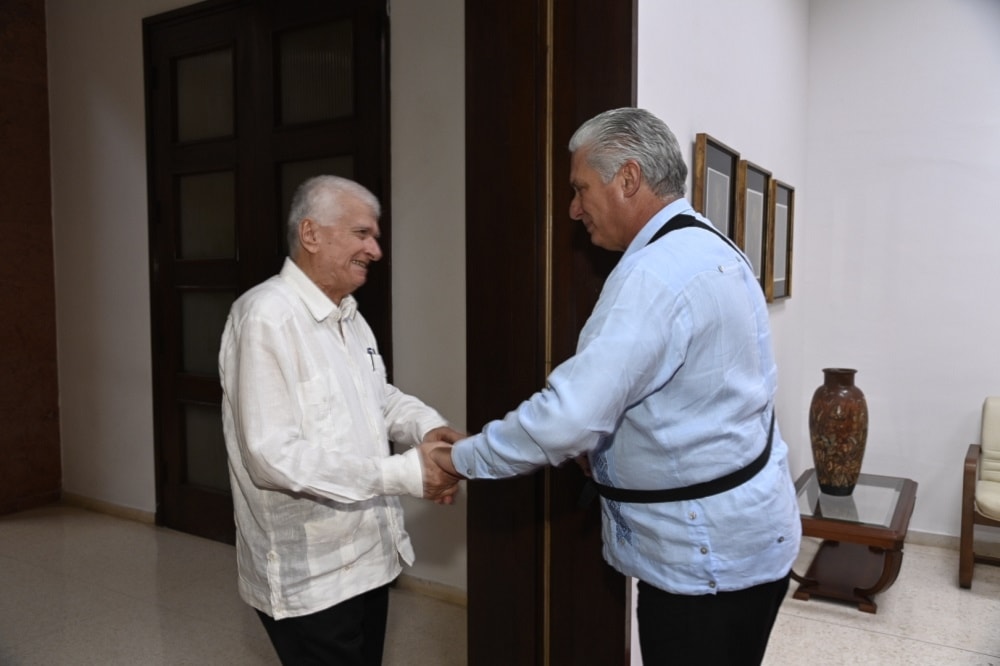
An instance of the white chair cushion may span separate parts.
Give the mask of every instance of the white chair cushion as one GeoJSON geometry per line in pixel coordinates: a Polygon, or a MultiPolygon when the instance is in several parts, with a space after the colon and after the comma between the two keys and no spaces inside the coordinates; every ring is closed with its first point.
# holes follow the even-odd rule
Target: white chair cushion
{"type": "Polygon", "coordinates": [[[984,459],[1000,460],[1000,396],[990,396],[985,399],[983,407],[981,434],[981,445],[984,459]]]}
{"type": "Polygon", "coordinates": [[[988,457],[984,453],[981,457],[979,468],[979,479],[994,482],[1000,482],[1000,460],[988,457]]]}
{"type": "Polygon", "coordinates": [[[979,512],[989,518],[996,520],[1000,520],[1000,482],[988,481],[981,480],[977,482],[976,486],[975,495],[976,507],[979,512]]]}

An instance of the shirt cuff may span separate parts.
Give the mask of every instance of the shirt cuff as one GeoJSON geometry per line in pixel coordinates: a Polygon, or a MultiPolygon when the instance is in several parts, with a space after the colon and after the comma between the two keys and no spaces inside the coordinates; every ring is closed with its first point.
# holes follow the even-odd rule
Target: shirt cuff
{"type": "Polygon", "coordinates": [[[468,479],[479,478],[475,463],[477,459],[475,448],[475,444],[478,436],[462,439],[453,445],[451,453],[452,455],[452,462],[457,472],[468,479]]]}
{"type": "Polygon", "coordinates": [[[409,495],[419,498],[423,498],[423,473],[419,450],[414,447],[398,455],[392,455],[382,459],[382,495],[409,495]]]}

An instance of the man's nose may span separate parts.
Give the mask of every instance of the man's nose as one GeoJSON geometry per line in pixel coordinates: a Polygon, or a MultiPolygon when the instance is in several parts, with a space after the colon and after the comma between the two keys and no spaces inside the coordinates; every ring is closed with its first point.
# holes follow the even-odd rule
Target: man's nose
{"type": "Polygon", "coordinates": [[[373,237],[369,239],[369,247],[367,251],[374,261],[381,259],[382,255],[382,251],[379,242],[373,237]]]}
{"type": "Polygon", "coordinates": [[[574,220],[578,220],[582,218],[582,209],[578,202],[578,196],[574,195],[570,202],[569,209],[569,214],[570,218],[574,220]]]}

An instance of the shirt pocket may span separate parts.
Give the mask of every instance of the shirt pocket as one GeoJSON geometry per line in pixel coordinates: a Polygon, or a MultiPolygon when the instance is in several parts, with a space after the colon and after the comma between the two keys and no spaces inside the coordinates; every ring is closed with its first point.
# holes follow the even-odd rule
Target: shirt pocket
{"type": "Polygon", "coordinates": [[[305,439],[327,447],[339,440],[347,438],[350,432],[352,417],[346,405],[340,387],[335,380],[322,377],[316,377],[299,383],[298,388],[298,395],[302,413],[300,428],[305,439]]]}
{"type": "Polygon", "coordinates": [[[380,411],[384,412],[387,401],[386,389],[387,381],[387,370],[383,357],[377,352],[371,353],[371,363],[372,371],[364,373],[366,382],[368,386],[368,391],[380,411]]]}
{"type": "Polygon", "coordinates": [[[352,505],[345,505],[332,511],[325,517],[305,523],[307,559],[310,570],[315,574],[324,574],[350,568],[379,544],[379,533],[375,518],[371,513],[371,509],[360,503],[352,505]]]}

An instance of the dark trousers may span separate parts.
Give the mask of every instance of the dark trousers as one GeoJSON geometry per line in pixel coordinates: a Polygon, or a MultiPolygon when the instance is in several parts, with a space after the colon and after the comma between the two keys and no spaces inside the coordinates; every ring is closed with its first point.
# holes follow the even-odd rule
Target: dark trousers
{"type": "Polygon", "coordinates": [[[743,590],[696,596],[671,594],[642,582],[638,583],[637,615],[640,647],[644,666],[658,666],[670,664],[759,665],[763,659],[770,633],[789,584],[789,575],[782,579],[743,590]]]}
{"type": "Polygon", "coordinates": [[[387,618],[389,590],[387,586],[382,586],[324,610],[308,615],[276,620],[264,613],[257,611],[283,666],[381,666],[387,618]]]}

